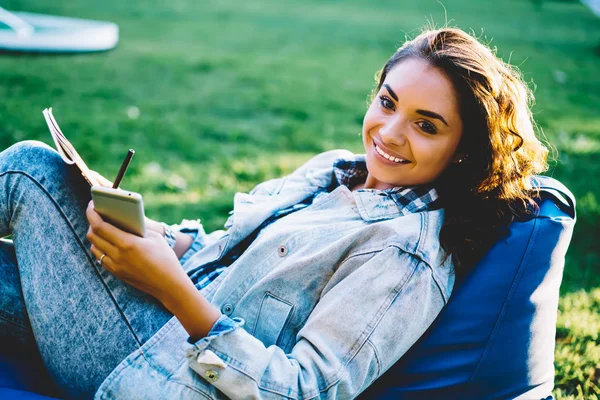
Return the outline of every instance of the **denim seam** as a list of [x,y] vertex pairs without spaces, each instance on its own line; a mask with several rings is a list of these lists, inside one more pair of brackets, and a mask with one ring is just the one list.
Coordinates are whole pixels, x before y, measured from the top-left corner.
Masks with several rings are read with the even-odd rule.
[[373,351],[375,358],[377,366],[377,372],[376,376],[379,376],[381,373],[382,366],[381,359],[379,355],[376,347],[370,339],[369,337],[366,342],[368,344],[369,344]]
[[258,312],[257,316],[257,320],[252,329],[251,335],[254,336],[256,329],[258,325],[258,321],[260,318],[264,303],[268,295],[269,296],[281,302],[290,306],[290,309],[286,318],[275,341],[276,344],[277,342],[285,330],[286,325],[287,325],[291,318],[291,317],[295,310],[294,304],[274,294],[267,290],[263,296]]
[[24,330],[28,331],[28,327],[20,322],[20,320],[2,310],[0,310],[0,319],[1,319],[18,327],[23,329]]
[[437,288],[441,295],[444,303],[444,305],[448,304],[449,298],[450,296],[447,295],[443,289],[443,285],[437,280],[439,279],[436,274],[433,266],[428,262],[422,258],[419,259],[430,269],[432,278],[434,283],[435,283]]
[[534,218],[534,225],[528,239],[528,243],[531,243],[526,248],[519,264],[519,268],[516,275],[513,279],[510,289],[503,303],[503,305],[488,339],[487,343],[471,376],[467,384],[471,382],[477,373],[481,365],[486,357],[490,347],[495,338],[499,326],[503,318],[507,308],[523,276],[523,272],[527,265],[525,265],[529,258],[534,246],[531,241],[535,239],[539,232],[539,221]]
[[385,243],[369,248],[361,249],[356,252],[349,255],[344,259],[340,262],[340,267],[349,260],[356,257],[373,253],[378,253],[384,250],[389,247],[394,247],[399,248],[393,243]]
[[424,245],[423,237],[426,237],[426,234],[429,223],[429,216],[425,213],[420,213],[421,225],[421,231],[419,237],[415,246],[415,253],[418,253],[418,257],[429,267],[432,273],[432,278],[441,294],[445,305],[449,300],[449,296],[443,288],[444,287],[439,281],[434,266],[429,263],[425,258],[425,253],[422,249]]
[[422,238],[426,236],[427,229],[429,222],[429,218],[427,218],[426,213],[420,213],[420,229],[419,237],[415,245],[414,252],[419,253],[422,259],[421,253],[422,255],[424,253],[422,247],[423,242]]

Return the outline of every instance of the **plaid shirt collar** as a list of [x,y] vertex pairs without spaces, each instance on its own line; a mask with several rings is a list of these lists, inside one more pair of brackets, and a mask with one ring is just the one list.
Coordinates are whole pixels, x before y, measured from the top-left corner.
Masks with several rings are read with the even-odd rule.
[[[401,214],[405,215],[422,211],[440,209],[438,192],[433,187],[425,185],[420,186],[408,187],[395,187],[384,190],[368,189],[364,189],[361,191],[368,191],[379,196],[386,196],[392,200],[397,206]],[[339,159],[334,162],[333,167],[334,172],[337,182],[333,182],[334,186],[344,185],[351,188],[358,184],[365,182],[368,172],[366,165],[365,154],[355,155],[354,159]]]

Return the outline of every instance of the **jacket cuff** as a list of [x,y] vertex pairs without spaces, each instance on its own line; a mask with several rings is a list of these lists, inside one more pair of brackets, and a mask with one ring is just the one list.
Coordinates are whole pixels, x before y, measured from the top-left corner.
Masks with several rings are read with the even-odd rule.
[[191,337],[187,339],[187,343],[194,345],[196,350],[203,350],[209,345],[211,341],[220,336],[222,336],[232,331],[238,327],[244,326],[245,321],[241,318],[231,318],[223,314],[222,314],[217,321],[216,321],[206,337],[203,338],[196,341],[193,341]]
[[178,231],[192,237],[193,241],[188,249],[184,253],[179,260],[182,266],[187,260],[206,245],[205,240],[206,234],[202,224],[199,219],[197,220],[189,220],[185,219],[179,224],[170,225],[174,231]]
[[234,359],[219,350],[219,348],[226,347],[229,341],[238,341],[239,333],[245,330],[242,327],[245,322],[242,318],[231,318],[225,315],[222,315],[215,323],[207,336],[195,342],[189,337],[185,345],[188,362],[188,366],[192,369],[210,384],[221,390],[225,393],[230,392],[232,388],[236,387],[244,392],[242,387],[249,383],[242,383],[247,379],[240,379],[240,369],[245,370],[244,366],[240,364]]

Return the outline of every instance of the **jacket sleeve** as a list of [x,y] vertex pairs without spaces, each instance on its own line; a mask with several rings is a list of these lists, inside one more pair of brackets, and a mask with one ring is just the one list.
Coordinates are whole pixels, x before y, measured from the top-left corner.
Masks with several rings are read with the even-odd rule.
[[[280,178],[271,179],[258,184],[248,193],[254,195],[272,196],[279,193],[285,183],[289,179],[305,179],[306,172],[311,169],[330,168],[334,160],[341,157],[347,157],[353,154],[346,150],[332,150],[316,155],[299,167],[292,173],[284,177]],[[185,219],[179,224],[171,225],[172,229],[182,232],[189,235],[194,239],[190,247],[182,256],[180,260],[184,264],[193,254],[212,243],[217,241],[225,234],[225,230],[218,230],[209,234],[205,232],[200,220],[189,220]],[[224,227],[227,229],[233,225],[233,211],[231,211],[230,216],[225,223]]]
[[192,344],[185,343],[189,366],[207,382],[232,399],[312,399],[316,398],[339,399],[350,399],[355,397],[398,360],[426,330],[444,306],[444,298],[429,266],[418,258],[391,246],[375,253],[360,254],[347,259],[337,271],[352,271],[341,277],[333,276],[321,295],[320,299],[296,337],[296,341],[288,354],[276,346],[265,347],[262,342],[244,330],[244,321],[238,318],[220,317],[208,336]]
[[198,251],[216,241],[225,234],[225,230],[218,230],[208,234],[206,233],[202,224],[199,219],[195,220],[190,220],[184,219],[178,224],[169,225],[174,231],[178,231],[191,236],[193,240],[190,246],[180,258],[180,263],[183,264],[194,254]]
[[308,172],[312,170],[316,171],[321,170],[331,172],[334,161],[340,158],[349,157],[353,156],[353,154],[347,150],[337,149],[339,150],[332,150],[318,154],[293,171],[292,173],[282,178],[279,178],[268,180],[259,184],[248,193],[254,195],[271,195],[279,193],[287,180],[300,179],[298,180],[304,181]]
[[[199,219],[193,220],[183,219],[181,223],[171,225],[171,229],[187,234],[193,238],[190,248],[180,257],[180,262],[183,264],[194,254],[203,248],[220,239],[226,232],[225,230],[217,230],[207,235],[202,224]],[[278,193],[284,183],[289,177],[300,174],[311,165],[315,165],[315,160],[320,160],[324,155],[317,155],[296,170],[290,175],[280,178],[271,179],[258,184],[248,193],[252,195],[261,195],[270,196]],[[229,229],[233,223],[233,209],[224,225],[225,229]],[[328,152],[323,154],[332,153]]]

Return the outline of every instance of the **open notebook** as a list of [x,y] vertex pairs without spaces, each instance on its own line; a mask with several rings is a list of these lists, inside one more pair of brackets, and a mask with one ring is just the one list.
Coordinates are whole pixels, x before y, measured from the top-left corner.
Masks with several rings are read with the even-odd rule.
[[43,109],[43,113],[58,152],[61,156],[65,163],[71,165],[75,164],[79,169],[84,177],[91,186],[100,186],[100,183],[98,179],[98,174],[94,171],[89,169],[86,164],[69,141],[62,132],[52,114],[52,108]]

